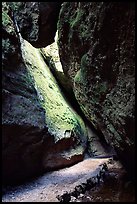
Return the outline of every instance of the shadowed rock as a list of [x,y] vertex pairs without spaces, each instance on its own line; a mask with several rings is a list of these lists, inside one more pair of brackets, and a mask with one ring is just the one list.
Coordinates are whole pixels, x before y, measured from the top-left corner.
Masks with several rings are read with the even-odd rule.
[[19,27],[22,37],[28,41],[35,47],[45,47],[50,44],[54,42],[54,39],[57,28],[57,24],[59,12],[61,7],[61,2],[9,2],[9,4],[12,8],[14,12],[14,15]]
[[71,197],[69,193],[67,192],[65,193],[61,196],[58,195],[57,198],[60,202],[69,202],[71,199]]
[[63,2],[61,10],[58,25],[58,34],[59,38],[58,42],[61,61],[64,72],[70,81],[70,85],[73,89],[77,100],[82,110],[87,118],[94,126],[98,130],[103,133],[106,141],[115,148],[119,158],[126,168],[130,176],[134,178],[135,156],[135,93],[135,14],[135,6],[134,2],[70,2]]
[[[17,32],[12,13],[7,3],[3,1],[2,6],[2,27],[3,31],[2,46],[2,108],[2,175],[3,183],[15,183],[47,171],[64,167],[69,166],[83,160],[86,146],[86,136],[87,134],[83,120],[75,113],[73,111],[66,102],[61,93],[56,81],[50,71],[48,67],[44,62],[38,49],[35,48],[21,37]],[[36,17],[32,12],[30,16]]]

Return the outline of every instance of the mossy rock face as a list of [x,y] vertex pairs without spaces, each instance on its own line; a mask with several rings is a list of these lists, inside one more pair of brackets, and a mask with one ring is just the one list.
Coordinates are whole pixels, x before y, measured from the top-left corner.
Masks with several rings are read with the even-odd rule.
[[44,59],[44,60],[50,69],[50,70],[57,81],[61,89],[65,91],[62,91],[70,97],[73,95],[74,95],[72,87],[70,85],[70,81],[66,75],[64,74],[60,60],[58,49],[57,41],[58,37],[58,33],[57,31],[55,38],[55,42],[48,46],[44,48],[40,48],[40,51]]
[[64,72],[71,81],[76,98],[86,117],[91,121],[95,128],[101,130],[107,142],[114,146],[121,160],[131,175],[133,174],[134,166],[134,133],[135,127],[134,123],[135,89],[135,66],[134,62],[135,56],[134,44],[135,40],[135,6],[133,2],[120,3],[110,2],[64,2],[61,9],[58,24],[58,33],[59,38],[58,42],[61,61]]
[[23,54],[26,66],[28,67],[29,74],[33,77],[33,81],[40,103],[45,110],[46,114],[46,122],[48,125],[49,129],[52,133],[50,134],[57,133],[56,136],[55,141],[58,141],[63,136],[64,138],[65,131],[77,131],[77,136],[81,128],[80,123],[84,125],[82,121],[78,116],[77,114],[73,113],[71,109],[63,97],[55,79],[51,73],[47,65],[45,64],[43,59],[39,51],[33,47],[26,41],[25,40],[23,44],[22,45]]
[[34,47],[45,47],[50,44],[54,42],[55,33],[56,33],[58,17],[61,5],[61,3],[59,2],[7,2],[10,6],[14,13],[14,17],[16,20],[23,38],[30,42]]
[[3,2],[2,5],[2,25],[4,30],[6,30],[6,32],[12,35],[14,35],[17,33],[15,31],[13,22],[11,18],[11,12],[12,12],[9,6],[6,2]]
[[5,46],[3,48],[3,52],[8,53],[3,60],[2,83],[2,161],[2,165],[3,183],[15,183],[36,175],[42,172],[68,166],[80,161],[83,159],[86,146],[87,134],[83,120],[71,109],[64,99],[56,82],[56,81],[44,61],[38,49],[31,46],[28,42],[23,40],[22,37],[18,38],[12,18],[9,14],[10,24],[14,30],[10,33],[8,28],[3,26],[3,30],[5,34],[3,37],[4,40],[11,41],[9,46],[15,48],[17,53],[13,52],[11,61],[11,50]]
[[16,31],[15,26],[13,22],[13,18],[12,11],[7,3],[8,2],[2,2],[2,65],[3,69],[7,69],[10,70],[15,69],[16,65],[22,61],[20,53],[20,50],[19,43]]

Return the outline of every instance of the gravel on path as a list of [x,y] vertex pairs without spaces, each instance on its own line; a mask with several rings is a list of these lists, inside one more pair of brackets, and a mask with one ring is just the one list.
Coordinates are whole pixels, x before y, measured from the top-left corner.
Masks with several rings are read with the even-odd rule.
[[67,192],[71,191],[78,185],[84,182],[88,179],[98,174],[100,170],[100,165],[107,162],[109,158],[101,159],[88,158],[84,160],[70,167],[69,167],[55,171],[46,173],[30,182],[17,186],[11,187],[5,193],[2,198],[2,202],[59,202],[56,196],[64,194],[67,190]]

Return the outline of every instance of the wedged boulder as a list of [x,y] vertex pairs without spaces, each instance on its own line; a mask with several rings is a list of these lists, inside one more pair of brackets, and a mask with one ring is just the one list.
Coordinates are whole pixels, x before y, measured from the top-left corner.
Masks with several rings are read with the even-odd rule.
[[71,109],[63,97],[57,84],[47,65],[45,63],[38,49],[33,47],[19,35],[17,35],[16,28],[12,19],[8,5],[4,1],[2,12],[2,28],[4,32],[3,36],[2,51],[3,62],[2,75],[2,177],[3,183],[15,183],[36,175],[42,172],[68,166],[80,161],[83,159],[86,146],[87,135],[84,123],[80,117]]
[[45,48],[41,48],[40,50],[45,62],[48,66],[50,69],[52,73],[56,79],[61,89],[66,96],[68,100],[69,98],[71,102],[72,100],[74,105],[74,102],[75,98],[72,87],[71,88],[69,80],[66,76],[63,71],[62,66],[60,60],[58,47],[57,43],[58,37],[58,32],[56,32],[55,38],[55,42],[50,45],[46,46]]
[[121,3],[123,2],[64,2],[61,8],[58,25],[58,32],[59,38],[58,42],[61,61],[64,72],[70,80],[70,84],[73,88],[76,98],[79,103],[82,110],[87,118],[91,121],[95,128],[102,132],[107,142],[114,146],[121,160],[131,176],[133,176],[135,159],[134,154],[135,146],[134,142],[135,136],[135,118],[134,120],[135,104],[135,53],[134,45],[135,41],[135,4],[132,2]]
[[14,17],[16,20],[23,38],[27,40],[29,42],[35,47],[45,47],[50,44],[54,42],[54,39],[57,28],[57,24],[59,12],[61,7],[61,2],[8,2],[8,3],[11,7],[14,13]]

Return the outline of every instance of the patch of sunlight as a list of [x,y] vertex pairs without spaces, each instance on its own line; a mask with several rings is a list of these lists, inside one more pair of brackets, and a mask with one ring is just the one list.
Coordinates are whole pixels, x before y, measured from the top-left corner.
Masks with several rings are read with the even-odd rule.
[[[23,59],[33,80],[33,81],[40,103],[44,109],[46,117],[45,116],[45,121],[48,126],[49,130],[49,132],[56,136],[55,141],[57,141],[61,138],[64,137],[64,133],[66,130],[70,130],[74,129],[77,125],[79,123],[81,127],[81,134],[85,135],[85,126],[83,121],[78,115],[74,113],[66,102],[62,95],[55,79],[50,71],[48,67],[45,63],[42,56],[41,55],[39,49],[34,48],[31,44],[24,40],[22,40],[21,46]],[[71,137],[71,135],[67,136],[65,137]]]
[[106,158],[102,159],[96,159],[88,158],[70,167],[66,168],[62,170],[61,171],[61,175],[64,176],[74,176],[74,175],[79,177],[79,174],[81,178],[83,177],[84,179],[84,175],[87,177],[91,178],[92,175],[92,177],[98,174],[100,170],[100,165],[102,165],[102,164],[107,162],[110,159]]
[[58,36],[58,32],[57,30],[54,40],[56,41],[50,45],[49,45],[46,47],[41,49],[45,52],[46,56],[52,56],[52,58],[55,64],[57,70],[61,72],[63,72],[62,66],[60,61],[59,52],[57,44]]

